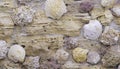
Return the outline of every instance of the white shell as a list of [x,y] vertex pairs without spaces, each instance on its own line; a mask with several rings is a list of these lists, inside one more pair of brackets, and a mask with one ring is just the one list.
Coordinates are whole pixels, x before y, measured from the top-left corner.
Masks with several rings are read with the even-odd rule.
[[63,14],[67,12],[67,10],[65,4],[63,0],[47,0],[45,3],[45,12],[47,17],[50,17],[54,19],[59,19]]
[[99,35],[100,36],[102,32],[102,27],[101,23],[97,20],[91,20],[90,19],[89,24],[84,25],[83,29],[84,33],[84,36],[85,38],[93,40],[98,39]]
[[8,54],[8,58],[14,61],[15,62],[23,62],[25,57],[25,52],[24,48],[19,45],[14,45],[10,47]]
[[5,58],[8,50],[6,41],[2,40],[0,40],[0,59],[1,59]]
[[96,52],[92,51],[94,52],[89,52],[87,58],[87,62],[93,64],[97,64],[100,60],[100,55]]

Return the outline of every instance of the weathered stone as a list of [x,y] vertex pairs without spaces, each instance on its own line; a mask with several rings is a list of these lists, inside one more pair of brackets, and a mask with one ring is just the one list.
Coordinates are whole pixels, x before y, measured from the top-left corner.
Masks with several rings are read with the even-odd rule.
[[118,17],[120,17],[120,5],[115,5],[112,9],[114,15]]
[[102,59],[103,65],[107,67],[112,66],[113,67],[119,64],[120,62],[120,46],[111,46],[107,51],[103,57]]
[[67,10],[65,4],[63,0],[47,0],[45,3],[45,12],[47,17],[50,17],[54,19],[59,19],[63,14],[67,12]]
[[85,62],[87,58],[88,49],[87,51],[87,49],[83,49],[79,47],[75,48],[72,52],[73,58],[76,62]]
[[24,63],[22,64],[25,65],[26,68],[29,69],[36,69],[40,67],[39,61],[40,57],[38,56],[34,57],[26,57],[26,59]]
[[100,60],[100,56],[97,52],[93,51],[91,51],[90,53],[89,51],[87,58],[87,62],[93,64],[97,64]]
[[106,8],[112,8],[115,3],[115,0],[101,0],[101,5]]
[[15,62],[23,62],[26,54],[24,48],[19,45],[14,45],[10,47],[8,54],[8,58]]
[[105,10],[104,15],[98,18],[98,19],[102,24],[102,25],[106,26],[110,24],[112,21],[114,17],[111,12],[110,10]]
[[70,54],[63,49],[58,49],[55,54],[54,57],[54,58],[60,62],[65,61],[68,59],[69,55]]
[[22,6],[18,8],[15,10],[15,18],[14,16],[15,19],[14,20],[16,25],[18,25],[22,26],[27,25],[27,24],[32,22],[33,20],[33,18],[35,10],[32,9],[28,6]]
[[117,44],[117,43],[119,36],[119,32],[113,28],[109,26],[106,26],[104,32],[103,32],[101,37],[100,40],[104,45],[110,45]]
[[99,38],[99,37],[102,33],[102,26],[100,22],[96,20],[91,20],[90,19],[89,24],[84,25],[83,29],[84,31],[84,37],[88,39],[95,40]]
[[0,69],[24,69],[21,64],[17,63],[15,63],[7,59],[3,59],[5,60],[1,60],[0,63]]
[[26,27],[26,33],[29,35],[39,35],[43,34],[41,35],[46,34],[61,34],[69,36],[76,36],[80,34],[80,31],[79,30],[82,26],[78,24],[80,23],[72,19],[74,18],[71,17],[66,15],[66,16],[61,18],[61,19],[56,21],[46,18],[43,12],[41,13],[42,12],[38,12],[34,15],[36,15],[34,21],[35,22],[27,26]]
[[52,49],[53,51],[53,49],[57,49],[63,46],[63,41],[64,43],[63,36],[61,35],[43,35],[39,36],[23,36],[16,38],[16,42],[20,44],[25,46],[26,54],[29,55],[39,55],[41,50],[43,51],[47,51],[46,52]]
[[6,58],[8,50],[6,41],[2,40],[0,40],[0,59],[2,59]]
[[6,37],[10,37],[11,36],[13,32],[14,24],[11,18],[10,14],[1,12],[0,15],[0,38]]

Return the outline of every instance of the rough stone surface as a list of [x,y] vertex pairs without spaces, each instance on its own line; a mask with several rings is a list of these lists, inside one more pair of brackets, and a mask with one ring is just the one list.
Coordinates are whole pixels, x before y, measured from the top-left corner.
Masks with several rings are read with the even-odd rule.
[[89,52],[87,58],[87,62],[93,64],[97,64],[100,60],[100,55],[96,52],[92,51],[94,52]]
[[47,17],[50,17],[54,19],[59,19],[63,14],[67,12],[67,10],[65,4],[63,0],[47,0],[45,3],[45,12]]
[[15,62],[23,62],[25,58],[25,54],[26,56],[24,48],[19,45],[14,45],[10,47],[8,54],[9,59],[10,59]]
[[101,5],[106,8],[112,8],[115,3],[115,0],[101,0]]
[[15,18],[14,16],[15,20],[15,24],[18,25],[22,26],[27,25],[27,24],[32,22],[33,21],[33,17],[35,10],[34,10],[28,6],[22,6],[18,8],[15,10]]
[[39,61],[40,57],[38,56],[34,56],[36,57],[26,57],[25,62],[22,64],[25,65],[26,68],[29,69],[36,69],[40,67]]
[[119,36],[119,31],[118,31],[113,28],[109,26],[106,26],[103,33],[102,34],[101,38],[100,39],[101,42],[106,45],[112,45],[117,43]]
[[111,46],[107,51],[103,57],[102,60],[103,65],[107,67],[112,66],[110,67],[114,67],[120,63],[120,47],[118,46]]
[[89,24],[84,25],[83,30],[84,28],[84,37],[88,39],[94,40],[99,38],[99,37],[102,33],[102,26],[100,22],[96,20],[91,20],[90,19]]
[[0,40],[0,59],[2,59],[6,57],[7,55],[8,50],[6,41],[2,40]]
[[83,49],[79,47],[75,48],[72,52],[73,58],[76,62],[85,62],[87,58],[88,49],[87,51],[87,49]]

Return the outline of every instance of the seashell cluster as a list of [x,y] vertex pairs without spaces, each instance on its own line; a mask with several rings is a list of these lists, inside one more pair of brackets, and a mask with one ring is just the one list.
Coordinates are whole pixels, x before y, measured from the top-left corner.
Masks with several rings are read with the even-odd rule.
[[120,0],[0,0],[0,69],[116,69],[120,69],[120,4]]

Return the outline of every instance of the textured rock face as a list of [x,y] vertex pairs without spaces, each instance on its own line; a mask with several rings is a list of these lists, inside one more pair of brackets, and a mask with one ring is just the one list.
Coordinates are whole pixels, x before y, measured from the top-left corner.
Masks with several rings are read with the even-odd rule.
[[103,44],[108,45],[112,45],[117,43],[119,36],[119,32],[111,27],[107,26],[106,25],[104,32],[103,32],[101,37],[100,40]]
[[84,25],[83,30],[84,28],[84,36],[85,38],[93,40],[98,39],[102,32],[102,26],[100,22],[96,20],[91,20],[90,19],[89,24]]
[[87,62],[93,64],[97,64],[100,60],[100,55],[96,52],[89,52],[87,58]]
[[67,10],[65,4],[63,0],[47,0],[45,4],[45,12],[47,17],[50,17],[54,19],[59,19],[63,14],[67,12]]
[[112,9],[114,15],[118,17],[120,17],[120,5],[115,5]]
[[7,55],[8,50],[6,41],[2,40],[0,40],[0,59],[2,59],[6,57]]
[[101,0],[101,5],[106,8],[112,8],[115,3],[115,0]]
[[77,62],[82,62],[86,61],[87,57],[88,50],[87,49],[83,49],[78,47],[76,48],[72,51],[73,59]]
[[104,55],[102,59],[103,65],[107,67],[112,66],[113,67],[120,63],[120,47],[118,46],[111,46],[107,51],[105,55]]
[[9,59],[10,59],[15,62],[23,62],[25,57],[25,52],[24,48],[19,45],[15,45],[11,46],[9,51],[8,54]]
[[25,65],[26,68],[29,69],[36,69],[40,67],[39,61],[40,57],[38,56],[34,57],[26,57],[26,59],[24,63],[22,64]]
[[1,37],[0,38],[6,37],[10,37],[11,36],[13,32],[14,24],[11,18],[10,14],[1,12],[0,15],[1,15],[0,18],[0,35]]
[[[43,35],[45,36],[41,35],[43,36],[31,36],[33,37],[29,36],[26,37],[22,36],[24,37],[20,37],[15,41],[18,43],[25,46],[26,54],[29,55],[39,55],[40,51],[43,50],[41,51],[46,51],[57,49],[63,46],[63,41],[64,43],[63,36],[64,35]],[[49,50],[48,49],[49,47]]]
[[33,15],[35,11],[28,6],[22,6],[18,8],[17,8],[15,12],[15,23],[18,25],[27,25],[27,24],[32,22],[33,18]]

